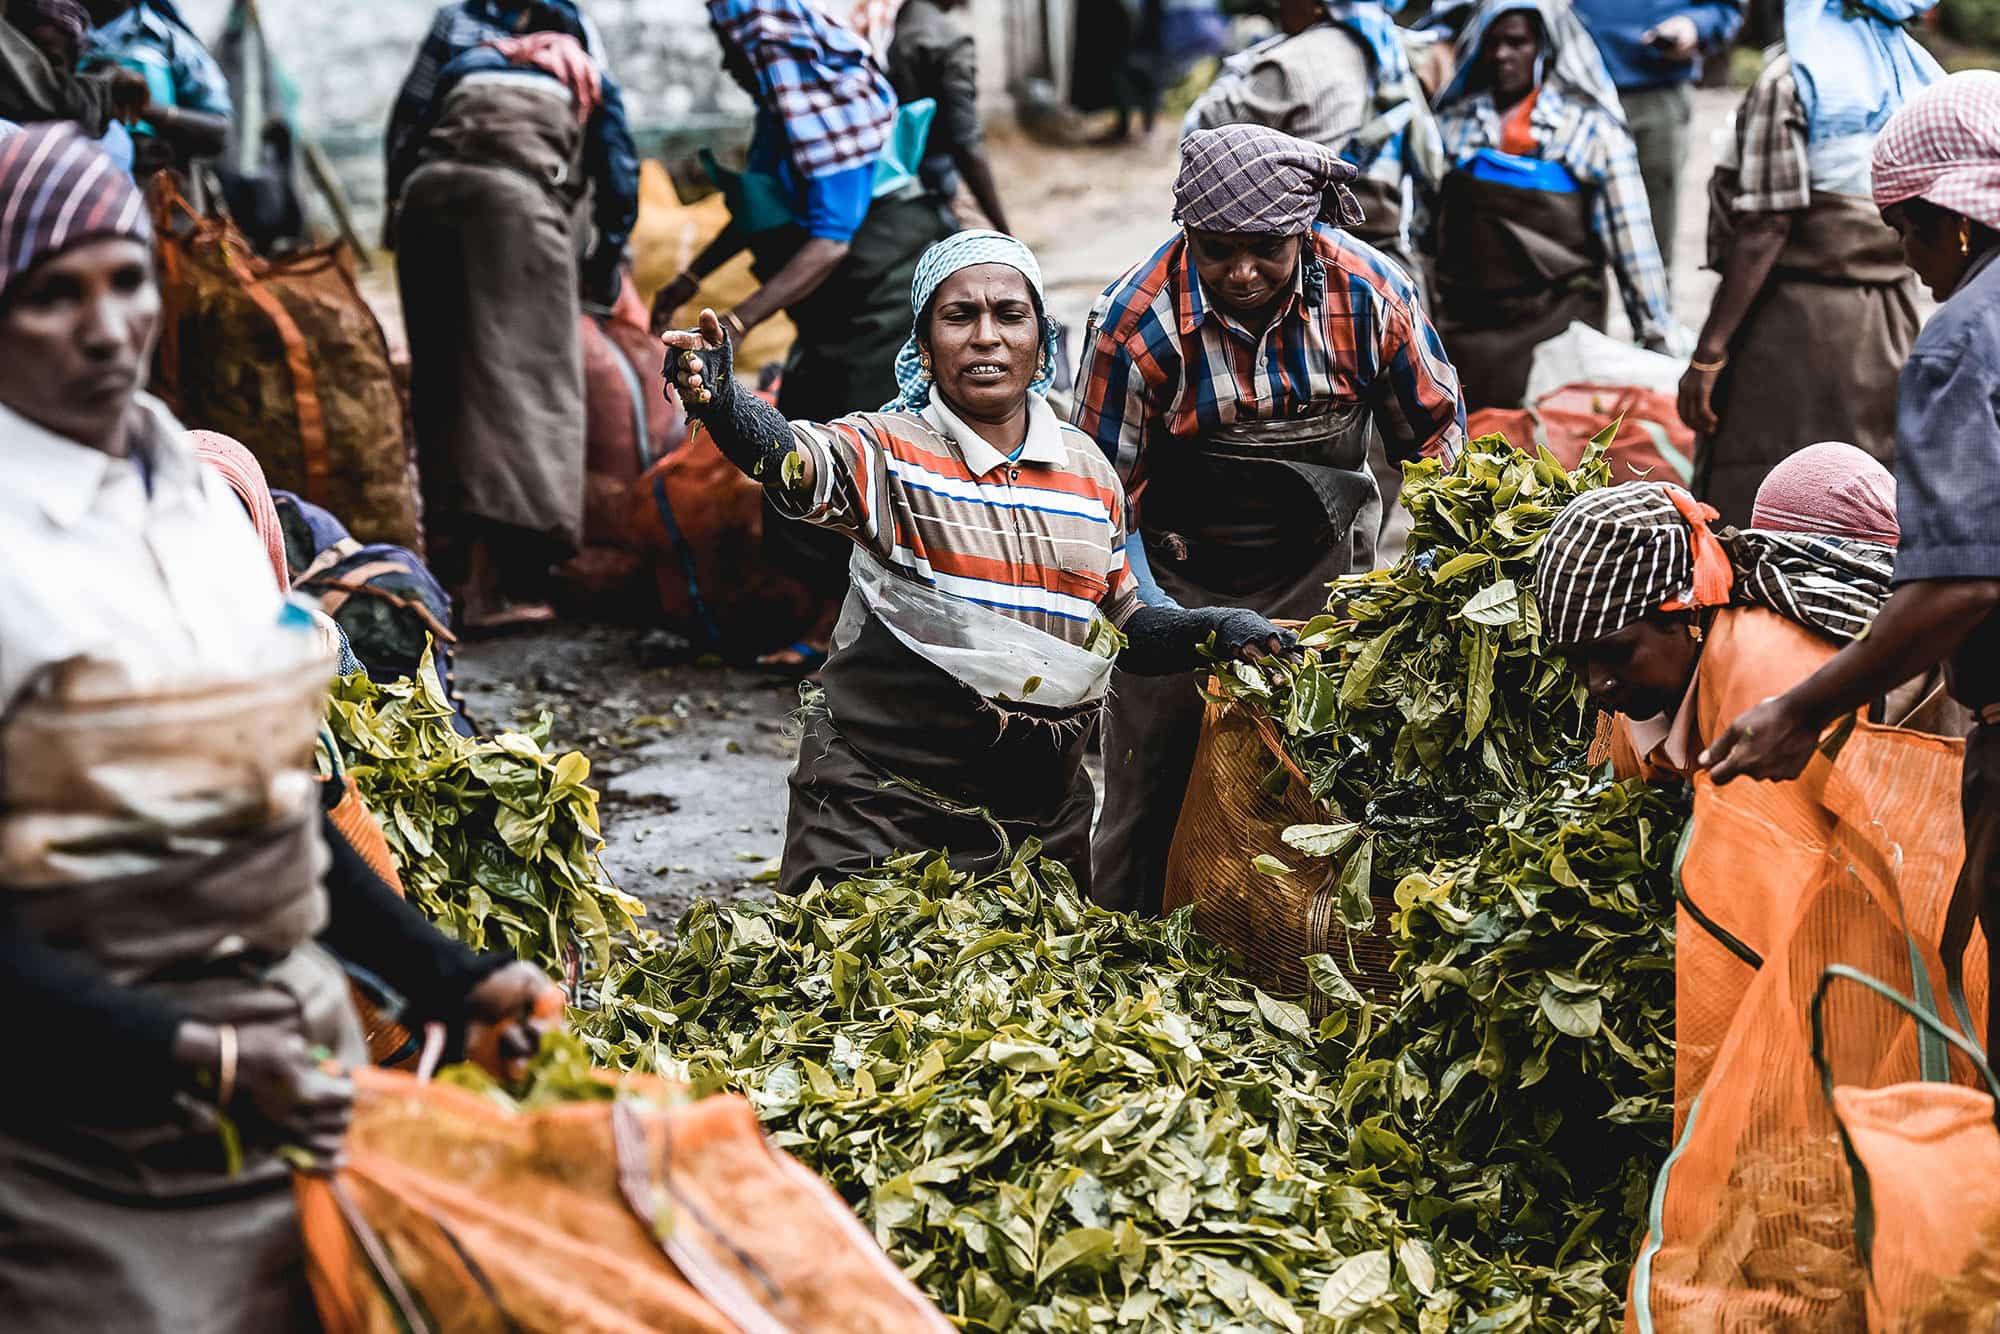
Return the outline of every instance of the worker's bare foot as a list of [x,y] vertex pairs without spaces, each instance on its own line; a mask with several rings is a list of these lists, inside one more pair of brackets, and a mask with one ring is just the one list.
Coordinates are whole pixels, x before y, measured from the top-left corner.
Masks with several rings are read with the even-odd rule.
[[518,603],[501,601],[483,606],[468,605],[460,621],[462,634],[468,638],[494,637],[524,629],[552,623],[557,620],[557,613],[552,606],[542,603]]
[[816,673],[825,663],[830,651],[830,643],[812,638],[805,638],[772,652],[757,657],[757,665],[767,670],[785,675],[803,678]]
[[554,622],[558,616],[551,605],[537,600],[511,598],[503,590],[503,583],[489,543],[482,539],[471,542],[466,552],[466,579],[458,594],[458,622],[461,633],[468,638],[492,637]]

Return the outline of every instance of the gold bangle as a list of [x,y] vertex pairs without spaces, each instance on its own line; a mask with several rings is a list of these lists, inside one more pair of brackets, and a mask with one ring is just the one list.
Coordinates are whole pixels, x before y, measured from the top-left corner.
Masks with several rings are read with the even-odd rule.
[[726,327],[733,331],[733,341],[740,342],[747,334],[747,328],[734,310],[723,313],[722,319]]
[[1720,371],[1728,364],[1729,358],[1726,353],[1713,362],[1706,363],[1690,357],[1689,368],[1702,373],[1712,373]]
[[234,1025],[224,1024],[218,1026],[218,1074],[216,1106],[220,1108],[226,1107],[233,1098],[237,1077],[238,1055],[238,1034]]

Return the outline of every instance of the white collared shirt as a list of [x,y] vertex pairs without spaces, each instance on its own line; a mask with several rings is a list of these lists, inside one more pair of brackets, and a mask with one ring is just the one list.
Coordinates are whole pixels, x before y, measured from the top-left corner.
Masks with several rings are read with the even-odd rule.
[[242,505],[219,474],[203,465],[185,431],[160,402],[142,393],[134,406],[149,446],[151,490],[135,459],[115,456],[62,438],[0,404],[0,643],[0,711],[6,710],[47,668],[81,655],[116,663],[136,687],[242,675],[267,650],[283,604],[266,554]]

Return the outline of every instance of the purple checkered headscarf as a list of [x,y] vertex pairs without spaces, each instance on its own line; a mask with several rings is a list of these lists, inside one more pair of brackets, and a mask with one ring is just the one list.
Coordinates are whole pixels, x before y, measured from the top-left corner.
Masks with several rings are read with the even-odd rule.
[[1271,235],[1303,235],[1317,220],[1348,228],[1363,221],[1362,209],[1347,185],[1359,172],[1324,146],[1257,125],[1234,124],[1190,133],[1182,143],[1180,169],[1174,187],[1174,220],[1186,227],[1209,232]]
[[0,136],[0,300],[19,277],[47,259],[89,241],[120,236],[148,245],[152,236],[143,198],[131,179],[96,144],[84,138],[70,122],[43,122]]

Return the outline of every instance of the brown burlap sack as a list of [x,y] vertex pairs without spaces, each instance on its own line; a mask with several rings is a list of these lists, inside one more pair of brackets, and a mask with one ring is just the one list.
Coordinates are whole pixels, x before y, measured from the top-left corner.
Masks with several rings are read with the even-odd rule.
[[341,241],[270,259],[259,256],[228,219],[198,216],[164,171],[147,188],[155,226],[162,308],[161,335],[152,388],[189,427],[218,431],[242,442],[257,458],[272,488],[292,491],[334,513],[358,539],[423,551],[420,505],[413,454],[406,438],[404,407],[382,329],[355,284],[352,254]]
[[[1282,843],[1285,828],[1325,820],[1303,774],[1286,757],[1269,723],[1236,705],[1210,700],[1170,854],[1162,903],[1166,912],[1193,903],[1196,927],[1241,960],[1245,975],[1257,985],[1290,995],[1310,991],[1303,959],[1319,952],[1333,955],[1349,978],[1366,993],[1387,1000],[1396,994],[1388,919],[1395,906],[1388,896],[1376,898],[1376,930],[1351,934],[1337,917],[1335,885],[1345,861],[1306,858]],[[1293,869],[1275,877],[1254,868],[1254,859],[1269,854]]]

